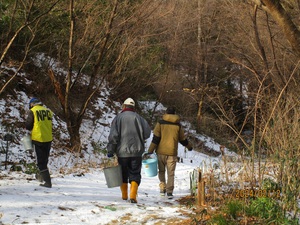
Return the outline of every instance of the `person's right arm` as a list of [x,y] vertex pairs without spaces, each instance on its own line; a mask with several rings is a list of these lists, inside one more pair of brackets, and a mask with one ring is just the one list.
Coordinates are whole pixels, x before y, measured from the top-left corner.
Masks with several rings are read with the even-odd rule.
[[113,155],[115,154],[117,149],[117,145],[119,141],[119,135],[117,127],[117,116],[112,122],[110,130],[110,133],[108,139],[107,150],[109,155]]
[[30,109],[27,114],[27,118],[25,122],[25,128],[30,131],[33,129],[34,121],[34,115],[32,111]]

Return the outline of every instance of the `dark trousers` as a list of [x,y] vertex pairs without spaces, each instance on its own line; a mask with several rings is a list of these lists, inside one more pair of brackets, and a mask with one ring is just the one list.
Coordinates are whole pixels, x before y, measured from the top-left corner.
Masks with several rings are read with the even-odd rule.
[[122,169],[122,173],[123,183],[130,183],[133,181],[134,181],[139,185],[141,182],[141,173],[142,161],[142,157],[128,157],[120,158],[120,156],[118,159],[118,163],[121,165]]
[[51,146],[51,142],[46,142],[42,143],[42,142],[33,141],[34,148],[36,153],[37,165],[37,166],[41,172],[48,169],[47,164],[48,166],[48,161],[50,153]]

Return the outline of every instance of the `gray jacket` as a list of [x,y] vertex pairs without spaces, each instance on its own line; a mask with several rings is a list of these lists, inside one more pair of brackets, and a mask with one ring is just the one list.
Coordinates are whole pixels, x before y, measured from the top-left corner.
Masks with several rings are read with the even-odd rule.
[[108,139],[108,143],[107,148],[108,154],[115,154],[119,157],[133,157],[142,156],[145,150],[145,140],[149,138],[151,133],[151,129],[149,125],[145,119],[131,109],[124,109],[121,113],[116,116],[112,122],[110,132]]

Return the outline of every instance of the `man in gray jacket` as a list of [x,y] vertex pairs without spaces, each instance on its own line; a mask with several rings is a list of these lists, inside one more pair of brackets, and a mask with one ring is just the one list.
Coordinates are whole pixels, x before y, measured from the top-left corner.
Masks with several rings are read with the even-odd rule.
[[118,158],[118,162],[122,168],[122,174],[123,182],[121,186],[122,197],[123,201],[128,199],[128,183],[131,183],[130,190],[130,203],[137,203],[137,199],[136,199],[138,187],[141,182],[142,155],[145,151],[145,140],[149,138],[151,133],[151,129],[149,125],[145,119],[135,112],[135,101],[131,98],[127,98],[124,102],[122,107],[122,111],[113,119],[108,140],[107,150],[108,152],[107,156],[112,158],[115,153]]

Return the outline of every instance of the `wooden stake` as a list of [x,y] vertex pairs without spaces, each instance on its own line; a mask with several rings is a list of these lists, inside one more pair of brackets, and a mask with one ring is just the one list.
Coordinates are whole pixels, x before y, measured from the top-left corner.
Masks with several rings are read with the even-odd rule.
[[220,147],[221,155],[222,153],[222,158],[224,163],[224,167],[225,173],[226,182],[229,183],[229,180],[227,168],[227,159],[225,153],[225,146],[221,145]]
[[201,199],[200,197],[201,203],[200,201],[201,206],[205,206],[206,205],[205,202],[205,182],[203,179],[200,183],[201,187]]
[[198,171],[198,187],[197,191],[198,205],[201,206],[205,206],[205,182],[203,178],[202,177],[202,173],[200,169]]

